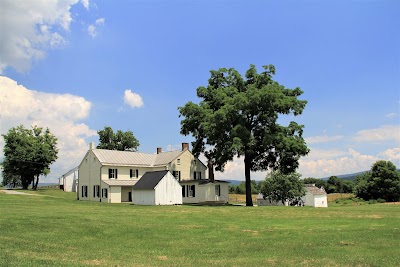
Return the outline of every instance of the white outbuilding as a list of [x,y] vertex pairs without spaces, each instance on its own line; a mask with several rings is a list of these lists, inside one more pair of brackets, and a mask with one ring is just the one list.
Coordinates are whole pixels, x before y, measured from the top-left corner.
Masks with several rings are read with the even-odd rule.
[[78,167],[75,167],[63,175],[59,178],[59,188],[64,191],[69,192],[77,192],[78,178]]
[[180,184],[170,171],[166,170],[156,171],[146,172],[135,184],[132,189],[132,203],[140,205],[173,205],[182,204],[182,187]]
[[306,184],[305,186],[306,190],[306,194],[302,199],[304,203],[305,206],[320,207],[328,207],[327,198],[327,194],[323,187],[319,188],[317,187],[313,184]]

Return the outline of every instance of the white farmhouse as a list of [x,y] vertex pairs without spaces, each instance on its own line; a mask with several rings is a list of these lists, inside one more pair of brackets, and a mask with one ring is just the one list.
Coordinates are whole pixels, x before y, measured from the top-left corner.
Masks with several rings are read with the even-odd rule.
[[[157,148],[157,154],[151,154],[136,152],[99,149],[94,149],[94,143],[91,143],[90,148],[79,166],[79,182],[77,196],[79,200],[105,202],[111,203],[132,202],[135,198],[135,202],[150,203],[132,195],[144,189],[137,188],[132,188],[147,172],[168,171],[181,185],[180,195],[183,203],[194,203],[205,202],[210,200],[228,203],[228,183],[223,181],[214,181],[204,180],[205,176],[206,166],[190,152],[188,143],[182,143],[182,150],[166,152],[162,152],[161,148]],[[175,189],[170,189],[167,193],[175,196],[166,197],[165,199],[175,199],[177,192]],[[140,193],[146,198],[149,195]],[[153,187],[154,192],[158,191]]]
[[316,184],[307,184],[305,185],[306,191],[306,195],[302,197],[302,201],[303,201],[305,206],[320,207],[328,207],[327,198],[327,194],[323,187],[319,188],[314,185]]
[[75,167],[63,175],[59,178],[59,188],[64,191],[69,192],[77,192],[78,178],[78,167]]

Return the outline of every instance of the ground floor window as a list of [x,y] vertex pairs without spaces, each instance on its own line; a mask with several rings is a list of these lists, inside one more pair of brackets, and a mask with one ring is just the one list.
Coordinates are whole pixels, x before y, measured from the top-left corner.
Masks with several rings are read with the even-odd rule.
[[221,192],[220,185],[215,185],[215,195],[217,196],[221,196]]
[[81,189],[82,192],[81,193],[82,197],[87,197],[88,195],[88,186],[82,186],[82,191]]
[[93,197],[100,197],[100,187],[99,185],[95,185],[94,187],[93,185]]
[[103,188],[102,191],[102,198],[108,198],[108,189],[107,188]]
[[182,197],[195,197],[195,185],[183,185],[182,188]]

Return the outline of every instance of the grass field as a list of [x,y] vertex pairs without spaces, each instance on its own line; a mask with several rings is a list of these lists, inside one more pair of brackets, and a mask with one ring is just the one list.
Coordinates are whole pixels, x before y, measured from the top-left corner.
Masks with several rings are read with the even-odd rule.
[[75,201],[75,193],[67,193],[50,189],[41,189],[36,193],[40,196],[0,194],[0,266],[319,266],[400,266],[400,205],[387,205],[383,204],[337,207],[318,209],[307,207],[259,207],[225,206],[214,207],[185,205],[168,207],[159,206],[149,207],[126,204],[111,204]]

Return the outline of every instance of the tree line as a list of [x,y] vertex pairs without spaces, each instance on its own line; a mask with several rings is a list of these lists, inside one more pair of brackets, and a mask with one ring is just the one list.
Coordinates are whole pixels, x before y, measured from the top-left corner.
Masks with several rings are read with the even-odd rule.
[[[273,172],[267,175],[266,179],[262,181],[251,180],[251,190],[252,194],[257,194],[261,193],[264,197],[276,201],[294,200],[305,195],[305,190],[304,185],[309,184],[313,184],[317,187],[324,188],[328,194],[335,193],[352,193],[365,200],[381,200],[389,202],[400,201],[400,173],[392,162],[381,160],[376,162],[372,165],[371,170],[358,175],[354,181],[339,178],[333,175],[326,180],[315,178],[309,178],[301,179],[299,174],[295,173],[287,174],[286,175],[278,172]],[[242,182],[238,185],[233,185],[229,187],[229,192],[236,194],[245,194],[245,183]]]

